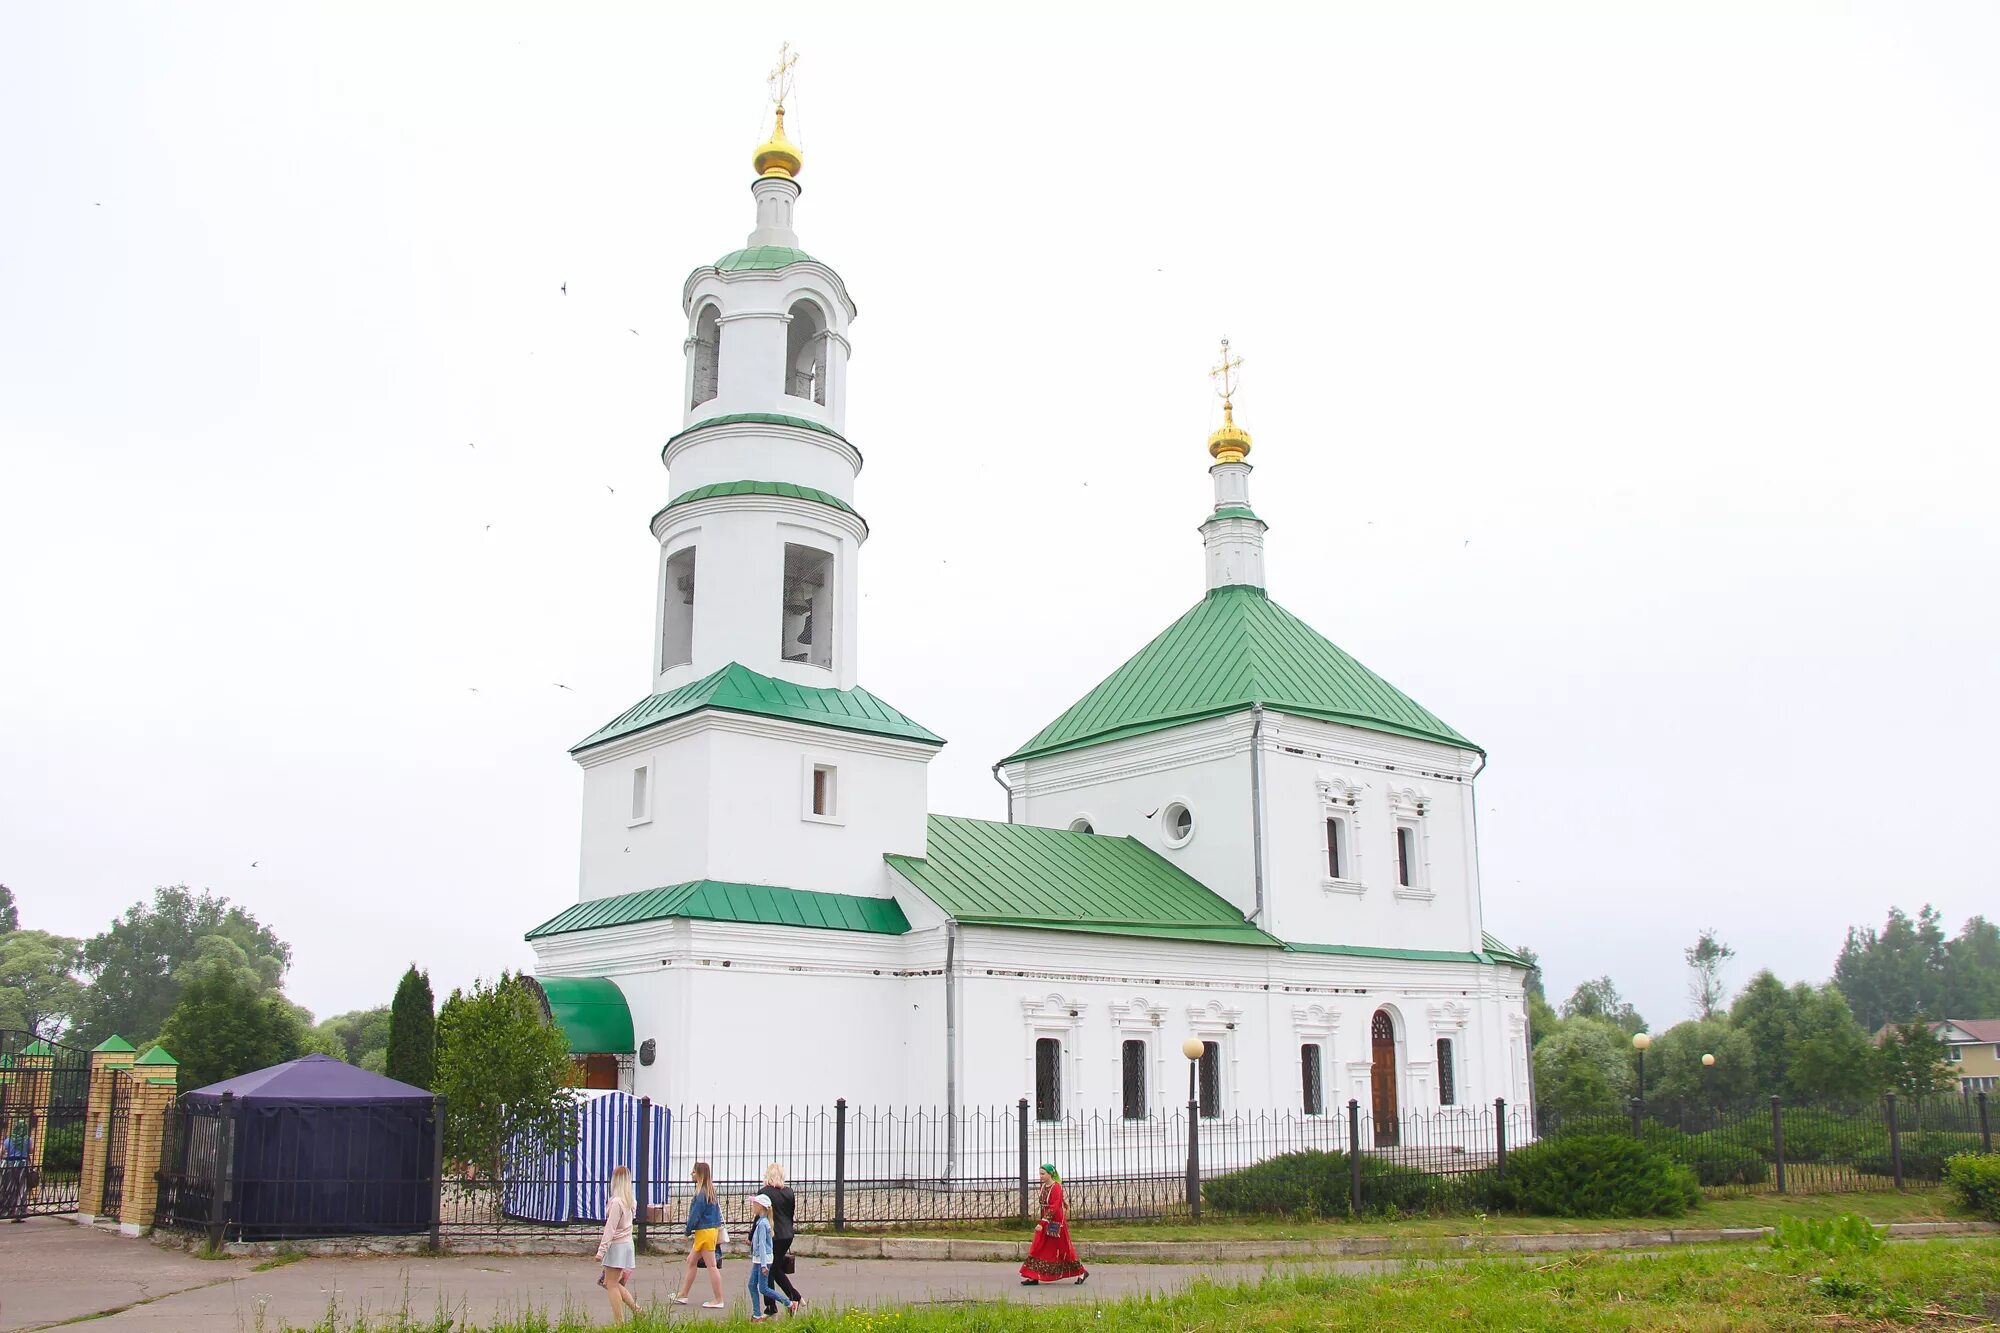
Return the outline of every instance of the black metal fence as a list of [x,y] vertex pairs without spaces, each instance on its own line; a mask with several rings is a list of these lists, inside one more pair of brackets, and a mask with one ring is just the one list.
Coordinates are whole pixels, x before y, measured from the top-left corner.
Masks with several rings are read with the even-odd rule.
[[[1071,1213],[1079,1220],[1192,1218],[1241,1196],[1242,1186],[1217,1181],[1289,1153],[1342,1153],[1338,1159],[1302,1159],[1301,1170],[1338,1173],[1326,1212],[1455,1211],[1492,1208],[1511,1156],[1543,1140],[1595,1132],[1636,1137],[1690,1167],[1709,1196],[1887,1190],[1937,1181],[1951,1154],[1993,1150],[1986,1094],[1836,1105],[1637,1103],[1586,1115],[1536,1116],[1504,1103],[1409,1112],[1380,1123],[1355,1101],[1316,1116],[1287,1111],[1192,1116],[1183,1108],[1042,1118],[1028,1099],[994,1108],[754,1107],[693,1107],[667,1113],[637,1101],[636,1120],[654,1131],[624,1138],[631,1151],[569,1153],[560,1161],[529,1151],[484,1172],[438,1163],[405,1182],[431,1191],[425,1218],[433,1244],[471,1248],[557,1240],[587,1249],[599,1224],[613,1166],[629,1166],[643,1202],[640,1239],[679,1237],[692,1192],[693,1163],[710,1163],[729,1225],[747,1225],[749,1196],[763,1186],[767,1165],[780,1164],[797,1199],[798,1225],[832,1230],[917,1224],[1027,1222],[1039,1208],[1038,1173],[1045,1162],[1061,1172]],[[160,1223],[227,1237],[230,1201],[256,1182],[232,1178],[228,1120],[181,1111],[168,1118]],[[349,1145],[353,1162],[371,1160]]]
[[90,1081],[90,1058],[87,1050],[40,1038],[32,1032],[0,1029],[0,1218],[78,1212]]

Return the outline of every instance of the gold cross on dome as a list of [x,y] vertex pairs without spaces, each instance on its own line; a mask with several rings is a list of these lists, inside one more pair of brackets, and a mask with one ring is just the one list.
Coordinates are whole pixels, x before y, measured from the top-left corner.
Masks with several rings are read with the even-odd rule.
[[1236,384],[1235,372],[1243,363],[1241,356],[1231,357],[1229,340],[1225,337],[1221,342],[1221,360],[1208,374],[1217,382],[1217,391],[1227,407],[1232,397]]
[[797,55],[790,51],[789,42],[784,42],[781,47],[778,63],[766,76],[772,102],[782,110],[792,88],[791,70],[797,63]]

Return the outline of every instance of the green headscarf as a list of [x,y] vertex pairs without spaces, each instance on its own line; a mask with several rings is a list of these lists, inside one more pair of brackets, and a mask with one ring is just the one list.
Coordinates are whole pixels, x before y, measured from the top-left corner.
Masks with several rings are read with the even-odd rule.
[[1044,1163],[1040,1169],[1048,1175],[1058,1183],[1061,1181],[1061,1177],[1053,1164]]

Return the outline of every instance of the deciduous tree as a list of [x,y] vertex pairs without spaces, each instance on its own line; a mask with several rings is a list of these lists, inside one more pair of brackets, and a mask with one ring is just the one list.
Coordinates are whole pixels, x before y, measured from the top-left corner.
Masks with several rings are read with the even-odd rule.
[[291,948],[239,906],[204,889],[198,896],[183,885],[158,887],[150,903],[139,902],[83,946],[82,970],[89,982],[76,1040],[89,1045],[115,1033],[139,1045],[155,1037],[179,1002],[189,965],[203,956],[204,941],[217,936],[234,944],[270,989],[278,986],[290,962]]
[[1610,1021],[1595,1017],[1578,1017],[1562,1020],[1534,1051],[1535,1094],[1543,1109],[1561,1118],[1615,1112],[1631,1094],[1634,1084],[1634,1058],[1628,1034]]
[[303,1051],[304,1031],[294,1008],[280,994],[260,987],[252,972],[214,960],[185,979],[178,1003],[162,1027],[158,1041],[178,1059],[182,1088],[193,1088],[297,1058]]
[[1945,938],[1937,911],[1926,904],[1913,920],[1899,908],[1891,908],[1883,929],[1849,927],[1842,951],[1836,961],[1834,978],[1858,1021],[1870,1032],[1890,1023],[1902,1023],[1921,1015],[1936,1018],[1949,1016],[1942,1013],[1944,994]]
[[497,982],[476,981],[470,993],[455,989],[438,1013],[435,1090],[446,1097],[445,1152],[452,1159],[496,1179],[511,1153],[558,1151],[573,1143],[576,1129],[571,1088],[576,1081],[567,1041],[559,1027],[546,1021],[537,1000],[519,978],[503,973]]
[[81,953],[78,940],[41,931],[16,929],[0,937],[0,1028],[18,1028],[51,1039],[61,1036],[79,1006],[84,987],[73,974]]
[[1956,1089],[1957,1079],[1946,1060],[1946,1049],[1942,1040],[1921,1020],[1897,1025],[1883,1035],[1878,1048],[1878,1062],[1883,1086],[1904,1095],[1922,1098]]
[[1606,975],[1580,984],[1560,1008],[1564,1019],[1593,1018],[1606,1020],[1629,1035],[1646,1030],[1645,1021],[1632,1005],[1621,997],[1610,977]]
[[1734,949],[1721,942],[1714,928],[1704,928],[1699,933],[1696,943],[1683,951],[1691,973],[1689,992],[1696,1017],[1705,1020],[1713,1018],[1724,1006],[1726,991],[1721,978],[1722,967],[1736,955]]

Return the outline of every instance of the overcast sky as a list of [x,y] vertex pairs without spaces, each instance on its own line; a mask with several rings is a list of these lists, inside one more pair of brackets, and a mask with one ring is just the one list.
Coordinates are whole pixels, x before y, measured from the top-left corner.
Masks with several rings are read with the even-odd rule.
[[1215,340],[1235,342],[1273,596],[1489,750],[1478,796],[1487,927],[1542,952],[1553,994],[1607,969],[1659,1028],[1687,1011],[1681,949],[1709,924],[1739,951],[1729,976],[1827,977],[1846,926],[1933,901],[1951,926],[2000,904],[1992,858],[2000,607],[1994,451],[2000,436],[2000,8],[1986,3],[1007,7],[130,5],[14,2],[0,9],[0,857],[28,925],[88,936],[158,883],[204,885],[243,903],[296,946],[290,993],[320,1014],[385,1002],[408,961],[427,964],[440,990],[532,961],[521,932],[575,900],[580,780],[565,748],[648,692],[661,442],[679,426],[683,277],[741,242],[752,223],[748,156],[767,126],[763,76],[784,38],[802,53],[791,127],[806,151],[801,243],[841,271],[857,303],[847,432],[865,454],[861,681],[951,741],[930,769],[933,810],[1003,818],[989,768],[1199,598]]

